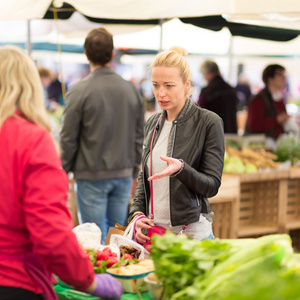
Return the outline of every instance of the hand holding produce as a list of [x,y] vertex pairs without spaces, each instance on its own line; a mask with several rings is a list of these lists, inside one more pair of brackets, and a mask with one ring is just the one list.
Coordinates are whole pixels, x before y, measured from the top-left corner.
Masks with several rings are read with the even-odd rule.
[[116,300],[120,299],[122,294],[123,290],[121,283],[112,276],[108,274],[96,274],[95,276],[96,284],[96,288],[92,294],[94,296],[95,296],[111,300]]

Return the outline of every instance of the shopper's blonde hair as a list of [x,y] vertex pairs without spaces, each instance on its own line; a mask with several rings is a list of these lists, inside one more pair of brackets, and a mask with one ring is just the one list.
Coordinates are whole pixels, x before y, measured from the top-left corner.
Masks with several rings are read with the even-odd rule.
[[29,121],[42,127],[49,131],[51,127],[48,115],[45,106],[43,90],[37,67],[31,58],[20,48],[13,46],[0,47],[0,128],[6,119],[14,115],[16,109],[18,109]]
[[[175,47],[172,47],[168,50],[162,52],[157,55],[151,66],[151,70],[155,67],[159,66],[174,67],[178,68],[183,82],[184,83],[191,79],[191,74],[189,65],[185,57],[186,55],[187,57],[188,52],[187,50],[181,47],[173,46]],[[186,92],[186,96],[190,96],[191,94],[191,88]]]

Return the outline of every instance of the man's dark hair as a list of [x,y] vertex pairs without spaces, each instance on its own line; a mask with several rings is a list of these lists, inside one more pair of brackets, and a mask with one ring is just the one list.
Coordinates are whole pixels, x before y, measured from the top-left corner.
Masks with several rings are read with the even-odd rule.
[[271,64],[273,65],[268,65],[264,70],[262,75],[262,79],[265,84],[267,84],[269,78],[273,78],[275,75],[277,71],[285,71],[285,68],[283,66],[276,64]]
[[112,58],[112,52],[114,47],[113,44],[113,37],[106,29],[102,28],[97,28],[99,29],[95,29],[91,30],[85,40],[84,47],[85,52],[87,57],[90,62],[96,65],[100,65],[102,66],[109,62]]

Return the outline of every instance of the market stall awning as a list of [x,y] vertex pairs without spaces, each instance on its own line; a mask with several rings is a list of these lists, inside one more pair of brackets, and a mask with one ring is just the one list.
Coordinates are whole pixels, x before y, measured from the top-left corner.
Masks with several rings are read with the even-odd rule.
[[259,26],[250,24],[239,23],[235,22],[230,22],[220,15],[215,16],[208,16],[192,18],[180,18],[181,22],[187,23],[203,28],[215,31],[220,31],[225,27],[229,29],[229,30],[233,36],[239,36],[253,38],[268,40],[279,41],[283,41],[283,42],[291,40],[295,38],[300,34],[300,30],[294,30],[286,29],[275,27]]

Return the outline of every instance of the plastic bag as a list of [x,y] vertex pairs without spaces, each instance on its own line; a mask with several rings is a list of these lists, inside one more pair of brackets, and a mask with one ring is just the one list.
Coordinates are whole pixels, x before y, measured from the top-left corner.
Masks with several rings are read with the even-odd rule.
[[94,249],[98,250],[99,248],[100,250],[104,247],[101,244],[101,239],[102,233],[100,228],[94,223],[84,223],[73,228],[72,231],[74,232],[81,247],[85,249]]
[[144,247],[133,240],[134,221],[130,223],[127,227],[123,235],[116,234],[112,234],[110,238],[110,246],[120,248],[120,246],[126,246],[131,247],[139,251],[140,251],[139,259],[144,259],[149,257],[149,253]]

